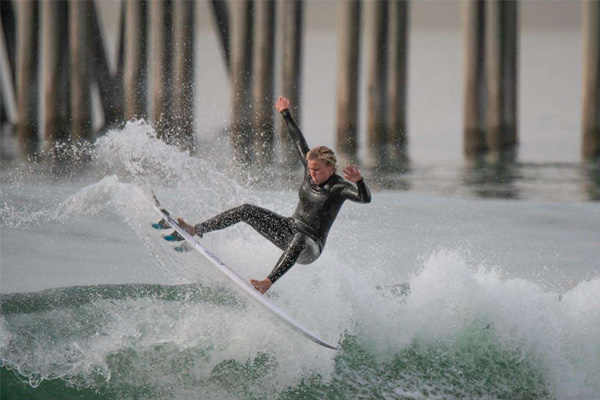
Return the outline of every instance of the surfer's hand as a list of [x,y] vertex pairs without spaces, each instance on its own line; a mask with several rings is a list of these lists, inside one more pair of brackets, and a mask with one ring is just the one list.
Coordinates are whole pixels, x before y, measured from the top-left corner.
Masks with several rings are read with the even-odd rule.
[[357,166],[355,165],[348,165],[347,167],[343,169],[345,176],[344,176],[346,180],[356,183],[362,179],[362,176]]
[[250,282],[254,288],[262,294],[264,294],[272,285],[271,279],[267,278],[265,280],[261,281],[256,280],[251,278]]
[[193,236],[196,235],[196,230],[195,226],[188,224],[182,219],[184,218],[178,218],[177,221],[180,226],[184,229],[191,235]]
[[276,110],[281,113],[284,110],[286,110],[290,108],[291,104],[289,100],[287,98],[279,96],[277,100],[275,106]]

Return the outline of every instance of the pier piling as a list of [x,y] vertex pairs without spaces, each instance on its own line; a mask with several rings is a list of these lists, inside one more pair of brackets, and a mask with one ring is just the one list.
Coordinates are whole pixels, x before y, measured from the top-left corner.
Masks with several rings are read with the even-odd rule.
[[[15,8],[19,8],[19,3],[15,3],[13,7],[13,1],[0,1],[0,24],[3,31],[3,35],[6,45],[6,52],[12,75],[11,77],[14,83],[16,80],[16,75],[17,43],[17,32],[18,26],[17,17],[15,14]],[[39,22],[37,22],[39,27]]]
[[157,132],[157,136],[168,143],[172,143],[172,78],[172,32],[173,28],[172,17],[173,2],[170,0],[152,0],[150,4],[151,6],[151,44],[152,48],[151,52],[152,58],[151,65],[152,87],[152,105],[153,111],[152,116]]
[[485,138],[485,104],[486,100],[485,58],[486,49],[485,42],[485,0],[465,0],[463,4],[463,21],[465,29],[464,48],[465,83],[464,92],[464,129],[463,136],[464,152],[467,157],[473,157],[485,151],[486,147]]
[[194,72],[195,24],[195,2],[185,0],[176,0],[174,4],[174,50],[173,71],[174,75],[173,94],[173,110],[174,126],[173,133],[176,142],[182,150],[194,150],[194,99],[195,95]]
[[274,89],[274,74],[275,10],[275,2],[267,1],[259,1],[255,5],[256,30],[255,34],[256,48],[254,52],[253,69],[254,75],[253,86],[254,124],[253,129],[255,140],[255,151],[256,161],[260,166],[273,163],[274,127],[274,111],[273,107]]
[[497,153],[509,149],[517,143],[517,120],[516,109],[517,87],[517,74],[516,70],[517,58],[517,2],[511,1],[490,0],[486,3],[487,9],[488,36],[487,41],[487,116],[487,148],[492,152]]
[[388,136],[389,142],[388,151],[391,161],[402,164],[406,155],[407,133],[406,134],[407,98],[407,76],[408,44],[409,4],[408,0],[398,0],[391,3],[392,27],[392,42],[389,49],[392,50],[392,67],[389,85],[390,90],[389,95],[389,131]]
[[220,0],[212,0],[211,2],[214,16],[225,61],[225,65],[228,73],[231,73],[230,29],[229,26],[229,9],[226,1]]
[[370,42],[368,90],[367,98],[368,104],[367,128],[368,152],[366,164],[370,167],[382,167],[387,164],[388,158],[386,153],[387,147],[387,111],[388,57],[388,38],[389,4],[388,0],[382,0],[371,3],[373,10]]
[[125,8],[126,16],[124,62],[123,82],[124,104],[124,116],[125,120],[130,120],[136,118],[145,118],[147,115],[147,31],[146,23],[147,19],[147,4],[146,0],[140,0],[136,1],[127,1]]
[[338,21],[339,49],[338,91],[337,106],[337,139],[338,161],[343,164],[357,161],[359,121],[358,116],[359,98],[360,33],[361,29],[361,0],[350,0],[339,4],[340,10],[340,17]]
[[18,3],[17,61],[16,66],[17,92],[18,133],[20,154],[25,158],[32,156],[38,150],[39,142],[38,118],[39,100],[38,102],[39,86],[38,70],[39,62],[39,15],[40,4],[36,1],[23,1]]
[[69,72],[69,63],[63,61],[68,60],[68,44],[69,40],[68,29],[68,2],[64,0],[41,1],[43,18],[43,83],[44,130],[46,139],[46,150],[50,150],[57,161],[64,161],[68,155],[65,148],[60,146],[68,141],[70,130],[70,112],[69,101],[70,97]]
[[103,36],[100,29],[98,16],[96,8],[96,1],[92,0],[89,5],[92,48],[91,65],[91,73],[97,84],[104,117],[104,126],[101,130],[117,125],[123,119],[123,74],[125,13],[126,1],[120,1],[121,11],[119,26],[119,35],[117,61],[116,71],[111,73],[105,47]]
[[[300,126],[302,117],[301,112],[302,46],[304,4],[303,0],[283,0],[281,3],[283,10],[282,73],[282,94],[289,99],[292,105],[292,113],[296,121]],[[280,148],[281,152],[281,159],[284,165],[291,167],[298,165],[297,156],[288,137],[287,128],[283,120],[280,124],[279,135],[281,144]]]
[[583,136],[582,151],[583,158],[591,160],[600,158],[600,2],[596,0],[586,0],[583,8],[584,55],[584,81],[582,131]]
[[231,139],[234,159],[241,165],[247,165],[251,163],[252,159],[251,143],[252,139],[251,97],[252,93],[252,58],[253,42],[252,38],[253,28],[252,24],[253,10],[253,0],[232,3],[232,26],[231,61],[232,93]]
[[88,1],[70,1],[69,6],[69,30],[70,38],[69,42],[70,50],[70,103],[72,115],[71,124],[71,136],[74,141],[79,141],[83,140],[90,141],[92,136],[91,116],[90,65],[91,53],[89,45],[92,39],[90,29],[90,20],[91,3]]

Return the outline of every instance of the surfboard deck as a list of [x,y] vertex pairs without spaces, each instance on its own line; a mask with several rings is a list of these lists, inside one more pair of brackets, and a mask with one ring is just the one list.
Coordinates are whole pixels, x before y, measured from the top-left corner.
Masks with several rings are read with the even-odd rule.
[[274,304],[266,297],[259,292],[242,277],[231,269],[178,224],[161,206],[159,201],[153,192],[152,195],[155,203],[154,207],[165,221],[189,243],[195,249],[214,265],[232,282],[242,289],[247,295],[284,323],[293,330],[314,342],[324,347],[335,350],[339,350],[338,347],[327,342],[311,331],[303,326],[295,320],[283,310]]

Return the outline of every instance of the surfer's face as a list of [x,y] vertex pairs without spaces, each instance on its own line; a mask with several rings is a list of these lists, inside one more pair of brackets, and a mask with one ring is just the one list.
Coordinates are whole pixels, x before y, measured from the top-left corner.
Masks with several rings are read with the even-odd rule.
[[328,164],[321,160],[309,159],[308,162],[308,167],[310,175],[313,181],[318,185],[325,183],[333,174],[334,166]]

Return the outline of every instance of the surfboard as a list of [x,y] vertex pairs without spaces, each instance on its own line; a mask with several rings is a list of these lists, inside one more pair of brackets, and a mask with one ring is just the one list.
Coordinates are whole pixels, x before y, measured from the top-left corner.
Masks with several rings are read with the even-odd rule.
[[274,304],[266,297],[259,292],[237,273],[230,268],[178,224],[161,206],[159,201],[156,196],[152,193],[155,203],[154,207],[165,221],[189,243],[196,250],[201,254],[209,261],[234,284],[241,288],[243,292],[269,312],[293,330],[314,342],[322,346],[330,349],[339,350],[338,347],[325,341],[295,320],[283,310]]

